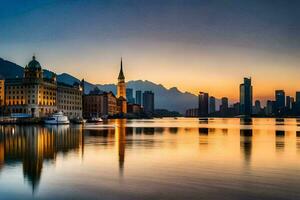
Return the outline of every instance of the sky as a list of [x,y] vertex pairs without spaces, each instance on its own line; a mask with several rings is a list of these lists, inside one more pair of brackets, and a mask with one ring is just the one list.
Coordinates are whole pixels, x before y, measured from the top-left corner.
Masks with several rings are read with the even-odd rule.
[[243,81],[243,77],[252,77],[254,92],[254,99],[264,99],[273,98],[275,89],[284,89],[288,95],[294,95],[295,91],[300,89],[300,1],[296,0],[182,0],[114,0],[105,1],[97,0],[25,0],[0,0],[0,57],[24,66],[30,61],[33,53],[44,68],[60,73],[65,72],[93,83],[115,83],[117,79],[121,57],[123,57],[124,72],[127,80],[147,80],[162,84],[168,88],[176,86],[180,91],[188,91],[196,94],[200,91],[204,91],[215,97],[228,96],[232,102],[239,99],[239,84]]

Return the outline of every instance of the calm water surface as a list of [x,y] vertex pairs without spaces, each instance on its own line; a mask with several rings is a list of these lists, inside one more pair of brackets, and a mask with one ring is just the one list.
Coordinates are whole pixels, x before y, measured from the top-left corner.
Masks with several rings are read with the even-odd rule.
[[250,120],[230,119],[214,119],[202,120],[181,118],[183,119],[127,120],[121,120],[109,121],[103,124],[98,124],[58,126],[0,126],[0,199],[140,199],[300,199],[300,122],[295,119],[276,120],[272,119],[254,119]]

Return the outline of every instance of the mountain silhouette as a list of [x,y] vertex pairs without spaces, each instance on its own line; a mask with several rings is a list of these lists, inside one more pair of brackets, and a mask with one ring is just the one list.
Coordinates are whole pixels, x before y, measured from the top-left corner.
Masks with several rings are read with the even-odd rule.
[[[197,107],[197,96],[191,93],[186,92],[182,92],[175,87],[167,89],[163,85],[154,83],[150,81],[146,80],[137,80],[133,81],[126,82],[127,88],[132,88],[135,92],[136,90],[147,91],[153,91],[155,95],[155,109],[167,109],[171,111],[177,111],[183,114],[187,108],[193,108]],[[23,77],[23,67],[12,62],[0,58],[0,77],[9,78],[19,77]],[[85,81],[85,93],[87,94],[96,87],[104,91],[111,91],[116,94],[116,84],[93,84]],[[67,73],[57,74],[57,81],[67,84],[72,85],[76,82],[80,82],[81,80]],[[48,70],[44,69],[44,77],[51,77],[52,72]]]
[[[150,81],[146,80],[137,80],[135,81],[130,81],[126,83],[127,88],[131,88],[135,91],[137,90],[146,91],[150,90],[154,92],[155,96],[155,108],[160,109],[167,109],[173,111],[177,111],[183,114],[187,108],[196,108],[198,100],[197,96],[191,93],[187,92],[183,92],[179,91],[176,87],[173,87],[169,89],[165,88],[163,85],[154,83]],[[99,84],[97,85],[100,90],[107,91],[111,91],[116,94],[116,85],[114,84],[105,84],[103,85]]]

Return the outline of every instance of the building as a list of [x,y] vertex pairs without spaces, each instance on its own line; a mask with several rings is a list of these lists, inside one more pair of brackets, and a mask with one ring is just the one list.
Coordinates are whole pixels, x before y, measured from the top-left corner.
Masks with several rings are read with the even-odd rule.
[[143,108],[145,113],[148,114],[153,114],[154,112],[154,106],[155,108],[154,101],[154,93],[151,91],[145,91],[143,94]]
[[135,94],[136,105],[137,104],[142,105],[142,91],[138,90],[137,90]]
[[261,111],[261,102],[258,100],[256,100],[254,106],[252,110],[252,114],[255,114],[256,115],[260,113]]
[[[79,87],[75,88],[72,86],[62,86],[58,84],[56,78],[56,74],[52,73],[51,77],[44,77],[42,68],[39,62],[37,61],[35,56],[33,56],[31,61],[25,66],[24,71],[24,77],[20,78],[13,78],[2,80],[0,84],[4,85],[4,91],[2,91],[1,96],[2,100],[4,97],[4,103],[2,106],[2,113],[6,115],[14,113],[20,113],[29,115],[35,117],[43,117],[49,115],[58,110],[58,109],[65,105],[72,106],[67,109],[62,109],[62,111],[66,111],[70,114],[72,112],[71,116],[76,115],[81,116],[81,111],[80,110],[82,105],[80,100],[81,92]],[[75,93],[77,98],[69,98],[69,93],[68,96],[68,102],[64,102],[60,105],[57,101],[63,96],[68,95],[64,93],[62,93],[61,87],[66,87],[71,88],[67,91],[72,91],[72,93]],[[57,96],[59,91],[59,97]],[[70,95],[73,97],[74,95]]]
[[133,96],[133,89],[131,88],[126,88],[126,99],[128,103],[133,104],[135,103],[135,100]]
[[137,114],[141,113],[142,109],[140,104],[127,104],[127,113],[130,113]]
[[227,110],[228,112],[229,105],[229,101],[227,97],[222,97],[221,99],[220,112],[224,114],[226,114]]
[[201,117],[207,117],[208,115],[208,106],[209,108],[208,102],[209,104],[208,100],[209,96],[208,93],[203,92],[199,92],[198,99],[198,107],[199,111],[198,116]]
[[56,95],[57,89],[56,76],[54,73],[51,78],[44,78],[42,68],[40,64],[36,59],[34,55],[31,61],[26,66],[24,70],[24,78],[19,78],[5,79],[5,95],[4,93],[5,99],[4,108],[3,112],[6,114],[17,113],[21,113],[30,115],[34,117],[40,117],[45,116],[54,112],[57,110],[56,101]]
[[284,113],[286,104],[285,103],[285,94],[284,90],[276,90],[275,93],[275,114],[280,115],[282,115]]
[[97,117],[108,116],[112,116],[116,114],[117,114],[117,99],[113,93],[111,92],[100,92],[98,93],[94,92],[90,92],[90,94],[84,95],[83,98],[83,117],[86,118]]
[[268,100],[266,105],[265,114],[268,116],[272,116],[273,114],[273,113],[274,107],[273,109],[274,105],[274,102],[270,100]]
[[292,108],[292,97],[290,96],[286,96],[286,109],[289,110]]
[[5,102],[5,95],[4,97],[5,93],[5,82],[4,78],[1,78],[0,81],[0,106],[3,106]]
[[198,117],[199,113],[199,112],[198,108],[195,108],[191,109],[187,109],[185,115],[187,117]]
[[209,99],[209,113],[215,113],[216,111],[216,101],[215,97],[211,96]]
[[240,114],[246,116],[250,116],[252,113],[253,95],[253,88],[251,84],[251,78],[244,78],[244,83],[240,84]]
[[122,114],[126,114],[127,112],[127,105],[126,94],[126,90],[125,77],[123,72],[122,57],[121,59],[121,63],[120,70],[118,78],[117,89],[117,104],[118,108],[117,109],[118,113]]
[[62,83],[58,83],[57,86],[57,109],[62,112],[71,119],[74,118],[78,117],[82,117],[82,99],[83,91],[81,87],[81,84],[77,83],[76,83],[72,86]]

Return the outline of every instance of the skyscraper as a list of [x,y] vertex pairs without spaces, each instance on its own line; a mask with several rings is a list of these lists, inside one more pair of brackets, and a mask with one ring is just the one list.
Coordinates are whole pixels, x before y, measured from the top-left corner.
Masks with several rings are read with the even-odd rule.
[[133,95],[133,89],[131,88],[126,88],[126,98],[128,103],[134,104],[135,102]]
[[139,90],[137,90],[135,96],[136,104],[142,105],[142,92]]
[[215,97],[211,96],[209,99],[209,113],[215,113],[216,111],[216,107],[215,109],[216,105],[216,101]]
[[285,107],[285,94],[284,90],[276,90],[275,93],[275,110],[276,114],[280,115],[283,114]]
[[290,96],[286,96],[286,106],[287,110],[290,110],[292,106],[291,98],[292,99]]
[[222,96],[221,101],[220,111],[224,113],[228,110],[229,105],[229,101],[227,97],[223,97]]
[[252,114],[252,110],[253,94],[253,88],[251,84],[251,78],[244,78],[244,83],[240,84],[240,114],[242,115],[249,116]]
[[145,91],[143,94],[143,108],[145,112],[145,113],[149,114],[153,114],[154,112],[154,93],[151,91]]
[[199,108],[198,106],[199,112],[199,117],[207,117],[208,115],[208,100],[209,96],[208,93],[202,92],[200,92],[198,96],[199,100]]

